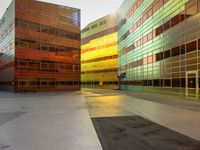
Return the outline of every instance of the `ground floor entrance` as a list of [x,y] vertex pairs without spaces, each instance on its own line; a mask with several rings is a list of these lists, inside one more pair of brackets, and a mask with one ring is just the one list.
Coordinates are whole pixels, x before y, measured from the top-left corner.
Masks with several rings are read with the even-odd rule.
[[198,71],[187,71],[186,74],[186,89],[185,87],[186,91],[185,91],[186,93],[186,97],[193,97],[198,98],[199,96],[199,82]]

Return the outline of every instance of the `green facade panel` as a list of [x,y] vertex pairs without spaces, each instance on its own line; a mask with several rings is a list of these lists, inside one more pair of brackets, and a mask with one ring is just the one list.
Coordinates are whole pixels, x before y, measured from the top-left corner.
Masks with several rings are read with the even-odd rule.
[[[122,80],[122,89],[138,91],[149,91],[182,95],[198,97],[199,95],[199,62],[200,36],[200,0],[178,0],[174,1],[166,0],[125,0],[119,9],[118,20],[119,27],[118,28],[118,39],[119,43],[118,47],[119,51],[119,58],[118,63],[119,69],[119,73],[126,73],[126,77]],[[187,74],[194,76],[190,78]]]
[[0,54],[1,52],[0,59],[1,66],[0,69],[0,83],[3,83],[1,82],[2,80],[5,84],[0,85],[0,89],[5,89],[12,90],[12,87],[8,85],[11,85],[13,80],[14,80],[14,67],[8,68],[10,69],[4,69],[9,65],[14,66],[15,52],[15,18],[15,1],[13,0],[7,9],[0,21]]

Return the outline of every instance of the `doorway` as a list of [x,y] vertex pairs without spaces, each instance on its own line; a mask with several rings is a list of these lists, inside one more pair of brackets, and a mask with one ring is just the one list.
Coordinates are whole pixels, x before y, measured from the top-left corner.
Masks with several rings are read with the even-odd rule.
[[199,84],[198,71],[187,71],[186,74],[186,97],[191,97],[198,98],[199,92]]

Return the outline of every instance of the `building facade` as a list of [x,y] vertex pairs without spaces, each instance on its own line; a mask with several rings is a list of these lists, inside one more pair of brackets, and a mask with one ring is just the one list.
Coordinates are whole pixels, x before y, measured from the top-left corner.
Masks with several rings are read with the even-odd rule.
[[85,87],[111,88],[117,88],[118,86],[118,80],[117,76],[118,70],[118,62],[117,64],[118,56],[118,51],[117,28],[117,24],[116,15],[112,14],[99,19],[91,23],[84,28],[81,33],[81,40],[82,38],[81,45],[81,78],[82,86]]
[[33,0],[13,0],[1,20],[0,34],[1,38],[0,43],[1,41],[0,71],[0,89],[9,89],[17,92],[30,91],[68,90],[76,90],[80,89],[80,16],[80,10],[74,8],[56,5]]
[[147,0],[125,0],[119,9],[118,20],[119,59],[119,73],[127,75],[123,78],[122,85],[122,89],[137,91],[145,91],[190,96],[198,98],[200,93],[199,89],[200,73],[200,0]]
[[11,90],[13,90],[13,84],[15,71],[14,67],[15,59],[15,1],[12,1],[8,8],[1,19],[0,20],[0,89]]

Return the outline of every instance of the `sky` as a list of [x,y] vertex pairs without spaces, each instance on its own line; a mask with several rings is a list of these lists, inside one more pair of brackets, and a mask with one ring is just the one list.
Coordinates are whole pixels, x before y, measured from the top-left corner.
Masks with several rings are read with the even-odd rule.
[[[82,29],[88,24],[91,22],[104,16],[111,13],[114,13],[117,9],[122,4],[123,0],[39,0],[41,1],[53,3],[57,4],[62,5],[73,7],[81,9],[81,27]],[[1,18],[7,7],[8,7],[12,0],[0,0],[0,18]]]

